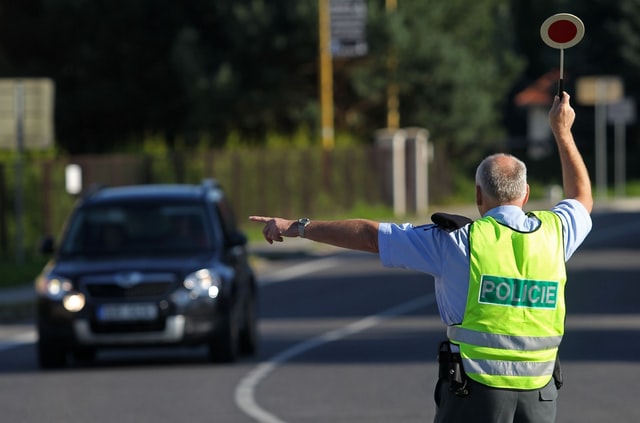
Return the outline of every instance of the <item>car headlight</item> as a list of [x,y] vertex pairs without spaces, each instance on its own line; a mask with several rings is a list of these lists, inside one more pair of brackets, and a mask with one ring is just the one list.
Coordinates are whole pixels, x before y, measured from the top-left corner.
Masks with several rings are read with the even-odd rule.
[[72,291],[73,285],[69,279],[52,274],[41,274],[36,281],[36,293],[54,300],[61,300],[64,296]]
[[71,281],[66,278],[51,274],[41,274],[36,281],[36,292],[39,294],[52,300],[61,301],[65,309],[72,312],[77,312],[83,309],[86,303],[85,295],[74,290]]
[[71,312],[77,312],[83,309],[86,303],[86,300],[84,294],[76,292],[65,295],[62,301],[65,309]]
[[220,292],[221,282],[220,276],[216,273],[208,269],[202,269],[188,275],[184,280],[183,284],[186,289],[190,291],[190,297],[194,299],[200,297],[217,298]]

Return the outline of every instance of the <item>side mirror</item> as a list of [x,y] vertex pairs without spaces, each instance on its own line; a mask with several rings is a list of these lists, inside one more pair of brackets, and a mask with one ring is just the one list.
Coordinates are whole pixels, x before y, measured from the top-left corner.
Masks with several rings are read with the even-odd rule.
[[52,254],[55,250],[55,242],[53,237],[51,236],[46,236],[41,239],[40,243],[39,248],[40,253],[45,254]]
[[248,240],[245,234],[243,233],[238,231],[230,235],[229,240],[229,246],[232,247],[239,246],[243,246],[247,244]]

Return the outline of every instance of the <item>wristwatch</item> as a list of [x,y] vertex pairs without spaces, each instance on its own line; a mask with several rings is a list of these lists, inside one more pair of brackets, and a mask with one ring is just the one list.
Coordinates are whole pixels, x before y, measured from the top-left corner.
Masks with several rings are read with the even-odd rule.
[[299,237],[304,238],[305,236],[305,230],[306,226],[310,224],[311,220],[308,218],[300,218],[298,221],[298,225]]

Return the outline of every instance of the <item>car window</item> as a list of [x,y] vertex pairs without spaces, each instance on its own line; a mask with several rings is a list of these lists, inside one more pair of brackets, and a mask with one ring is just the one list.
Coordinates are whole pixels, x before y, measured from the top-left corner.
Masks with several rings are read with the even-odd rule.
[[236,231],[236,224],[234,212],[229,203],[225,199],[221,199],[217,204],[216,208],[222,222],[223,229],[226,239]]
[[212,247],[213,229],[208,222],[203,204],[170,204],[136,203],[85,207],[78,210],[72,219],[60,249],[61,255],[99,255],[122,254],[175,253],[207,249]]

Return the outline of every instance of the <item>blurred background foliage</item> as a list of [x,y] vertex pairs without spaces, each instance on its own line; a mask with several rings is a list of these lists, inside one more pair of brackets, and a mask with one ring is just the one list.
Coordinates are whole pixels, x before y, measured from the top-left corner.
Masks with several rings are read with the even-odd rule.
[[[318,66],[318,1],[248,0],[221,1],[205,0],[1,0],[0,5],[0,77],[51,77],[56,83],[56,139],[59,150],[69,154],[140,150],[148,137],[163,139],[169,148],[187,148],[204,144],[214,147],[242,144],[266,145],[269,134],[300,142],[302,133],[310,143],[319,143]],[[358,59],[334,59],[334,79],[336,130],[349,133],[361,142],[371,142],[373,130],[386,126],[386,88],[391,78],[386,66],[390,51],[397,57],[401,125],[427,127],[436,143],[443,143],[459,160],[473,162],[488,148],[496,149],[508,136],[524,131],[524,118],[512,103],[513,94],[558,65],[558,52],[542,44],[538,30],[545,18],[560,11],[579,15],[587,28],[585,39],[566,54],[567,89],[579,75],[612,74],[624,76],[628,96],[635,97],[640,84],[640,4],[635,0],[428,0],[399,0],[397,9],[389,14],[383,0],[368,0],[367,36],[370,54]],[[592,121],[591,113],[583,121]]]
[[[620,75],[624,80],[626,97],[637,98],[640,88],[640,2],[633,0],[398,0],[396,10],[388,11],[386,0],[367,0],[367,56],[333,60],[336,148],[332,160],[339,165],[331,176],[321,175],[318,39],[318,0],[0,0],[0,78],[47,77],[55,82],[55,147],[48,151],[26,151],[27,215],[27,235],[32,245],[37,233],[58,228],[73,199],[63,196],[63,165],[77,156],[135,154],[145,163],[152,160],[154,180],[165,182],[198,182],[203,175],[221,178],[226,185],[249,196],[260,180],[263,190],[277,190],[283,185],[292,187],[292,195],[310,195],[295,185],[310,174],[319,188],[313,201],[300,206],[298,198],[282,205],[284,212],[308,211],[309,204],[346,215],[353,211],[374,210],[385,202],[373,193],[355,196],[353,191],[377,190],[367,158],[361,158],[374,143],[375,131],[387,125],[387,88],[394,79],[398,83],[401,127],[427,127],[436,152],[430,195],[437,201],[472,201],[474,166],[488,152],[509,151],[527,160],[533,191],[543,197],[547,185],[560,182],[557,156],[526,157],[526,110],[513,102],[516,94],[559,66],[559,52],[546,46],[539,36],[540,25],[550,15],[564,11],[581,17],[587,30],[583,41],[565,53],[565,88],[574,96],[576,78],[588,75]],[[578,115],[573,133],[590,169],[594,169],[594,109],[573,103]],[[626,127],[628,178],[640,179],[640,166],[635,165],[640,142],[636,124]],[[6,186],[12,187],[15,152],[0,150],[0,163],[4,163]],[[203,174],[199,168],[207,154],[234,159]],[[238,199],[240,213],[255,212],[258,205],[266,212],[278,211],[275,206]],[[46,168],[51,165],[51,189],[59,190],[48,200],[39,198]],[[13,238],[12,196],[9,188],[3,199],[9,225],[5,238]],[[340,183],[350,171],[363,185],[347,187]],[[395,76],[389,72],[389,57],[397,61]],[[42,209],[47,200],[56,204],[57,210]],[[53,213],[53,229],[42,222]],[[305,156],[303,163],[287,158]],[[112,175],[125,168],[109,168]],[[116,163],[131,162],[116,156]],[[237,174],[246,184],[240,187]]]

